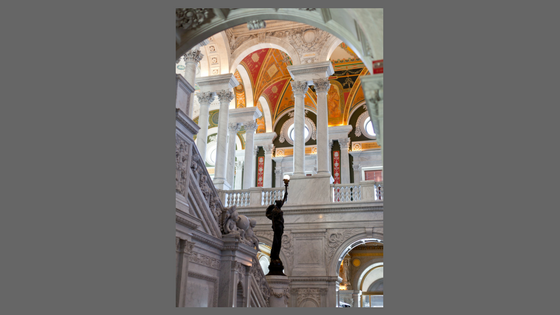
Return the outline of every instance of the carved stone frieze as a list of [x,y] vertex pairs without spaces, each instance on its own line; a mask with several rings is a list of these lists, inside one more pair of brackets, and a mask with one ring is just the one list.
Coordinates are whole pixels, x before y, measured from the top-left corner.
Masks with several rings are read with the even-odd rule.
[[258,250],[258,245],[259,241],[253,230],[256,225],[256,220],[249,218],[244,215],[239,215],[236,209],[236,206],[231,206],[231,207],[224,209],[222,213],[222,222],[221,226],[223,235],[225,237],[238,239],[240,242],[253,247]]
[[186,29],[184,30],[194,29],[206,22],[210,12],[213,9],[203,8],[176,8],[176,27]]
[[220,260],[193,251],[189,257],[189,262],[190,262],[205,266],[215,269],[220,269]]
[[184,196],[186,193],[186,181],[188,174],[188,169],[187,162],[189,155],[189,150],[188,143],[177,135],[176,136],[176,192]]
[[226,90],[222,90],[218,92],[216,92],[220,102],[224,102],[228,103],[232,101],[234,97],[234,93],[231,91]]
[[325,294],[326,294],[327,290],[324,288],[298,288],[290,290],[294,293],[298,295],[297,296],[296,306],[300,308],[304,300],[309,299],[313,300],[320,308],[321,304],[321,296]]

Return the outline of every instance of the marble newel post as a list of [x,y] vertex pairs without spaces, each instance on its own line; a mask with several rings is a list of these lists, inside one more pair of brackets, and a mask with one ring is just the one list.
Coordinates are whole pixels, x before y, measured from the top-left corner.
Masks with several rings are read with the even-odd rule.
[[198,134],[197,141],[197,146],[201,155],[203,159],[206,159],[206,153],[207,137],[209,121],[209,107],[210,103],[214,100],[215,96],[215,92],[200,92],[196,94],[198,98],[200,105],[200,109],[199,122],[200,130]]
[[263,188],[272,188],[272,152],[274,148],[274,144],[271,144],[263,146],[264,152],[265,150],[264,172],[264,179]]
[[[204,56],[200,51],[199,45],[189,51],[182,56],[185,62],[185,77],[186,81],[194,87],[195,85],[196,69],[198,62],[200,62]],[[189,103],[190,105],[187,110],[186,114],[192,119],[193,113],[193,107],[192,96]]]
[[254,175],[254,135],[256,130],[258,126],[255,121],[250,121],[243,124],[245,128],[246,132],[245,147],[245,154],[243,182],[243,189],[247,189],[252,188],[252,184]]
[[340,138],[342,139],[338,139],[339,145],[340,143],[341,155],[341,184],[350,184],[349,167],[350,169],[349,160],[349,148],[350,138]]
[[217,144],[216,145],[217,149],[215,171],[214,183],[217,189],[228,190],[231,188],[230,183],[228,183],[226,179],[227,159],[227,132],[229,116],[228,115],[230,102],[234,97],[232,91],[224,89],[216,93],[220,101],[219,119],[218,126]]
[[304,170],[305,156],[305,139],[304,135],[305,127],[304,119],[305,119],[304,97],[308,89],[308,85],[307,81],[294,81],[290,83],[295,97],[294,114],[294,139],[293,162],[293,174],[304,176],[305,174]]
[[272,275],[267,275],[266,280],[270,287],[272,291],[269,298],[270,303],[270,307],[288,307],[289,305],[290,292],[289,291],[289,281],[288,277],[284,276]]
[[314,86],[317,93],[317,153],[318,173],[330,174],[329,164],[330,157],[329,153],[328,132],[328,116],[327,95],[330,85],[328,79],[321,79],[319,80],[314,80]]
[[227,162],[227,178],[226,176],[227,181],[233,189],[234,179],[235,157],[236,152],[235,148],[237,133],[241,128],[242,125],[239,123],[230,123],[228,127],[228,146],[227,153],[228,157]]

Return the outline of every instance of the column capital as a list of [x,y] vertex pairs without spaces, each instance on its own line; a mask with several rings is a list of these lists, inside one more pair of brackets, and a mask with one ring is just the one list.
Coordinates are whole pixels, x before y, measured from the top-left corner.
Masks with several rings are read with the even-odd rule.
[[224,102],[228,103],[232,101],[230,100],[233,100],[234,96],[232,91],[230,91],[223,89],[225,90],[223,90],[216,92],[220,102]]
[[358,163],[354,163],[353,166],[352,166],[355,171],[363,169],[362,168],[362,166]]
[[244,161],[240,160],[236,161],[235,164],[236,168],[241,168],[243,165]]
[[250,121],[243,123],[243,124],[245,128],[246,132],[255,132],[258,127],[258,123],[257,125],[256,121]]
[[349,149],[350,139],[351,138],[340,138],[342,139],[338,139],[338,141],[340,145],[341,149],[345,149],[347,150]]
[[215,98],[215,93],[213,92],[197,92],[196,95],[201,106],[204,105],[209,105]]
[[291,85],[293,92],[294,95],[302,95],[307,91],[308,87],[308,82],[306,81],[293,81],[292,80]]
[[263,148],[265,152],[265,154],[271,154],[274,148],[274,145],[272,144],[267,144],[269,145],[264,145]]
[[282,174],[283,170],[282,172],[282,167],[277,165],[275,168],[275,172],[278,176],[278,174]]
[[318,92],[327,93],[331,85],[328,79],[326,78],[324,79],[317,79],[313,81],[314,86],[316,91]]
[[235,134],[241,129],[242,125],[243,124],[237,123],[230,123],[228,126],[228,130],[230,133],[231,134]]
[[183,60],[184,58],[185,63],[197,63],[203,59],[204,55],[198,49],[194,49],[187,52],[183,55]]

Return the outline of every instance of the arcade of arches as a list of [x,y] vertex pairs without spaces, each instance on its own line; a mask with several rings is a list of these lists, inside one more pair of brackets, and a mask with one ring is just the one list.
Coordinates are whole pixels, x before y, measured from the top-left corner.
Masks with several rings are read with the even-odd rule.
[[[177,259],[176,306],[199,307],[383,307],[383,9],[246,9],[182,9],[176,11],[176,118],[176,227]],[[268,275],[273,234],[270,221],[265,215],[266,208],[276,200],[283,198],[286,191],[290,194],[284,206],[284,230],[280,254],[284,276]]]

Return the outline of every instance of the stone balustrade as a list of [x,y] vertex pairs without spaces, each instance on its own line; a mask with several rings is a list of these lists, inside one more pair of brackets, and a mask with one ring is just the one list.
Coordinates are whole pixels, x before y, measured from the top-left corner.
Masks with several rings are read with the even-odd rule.
[[220,198],[226,207],[237,206],[241,207],[248,206],[257,206],[270,205],[276,200],[282,200],[284,196],[285,188],[265,188],[257,187],[255,188],[240,190],[217,190]]

